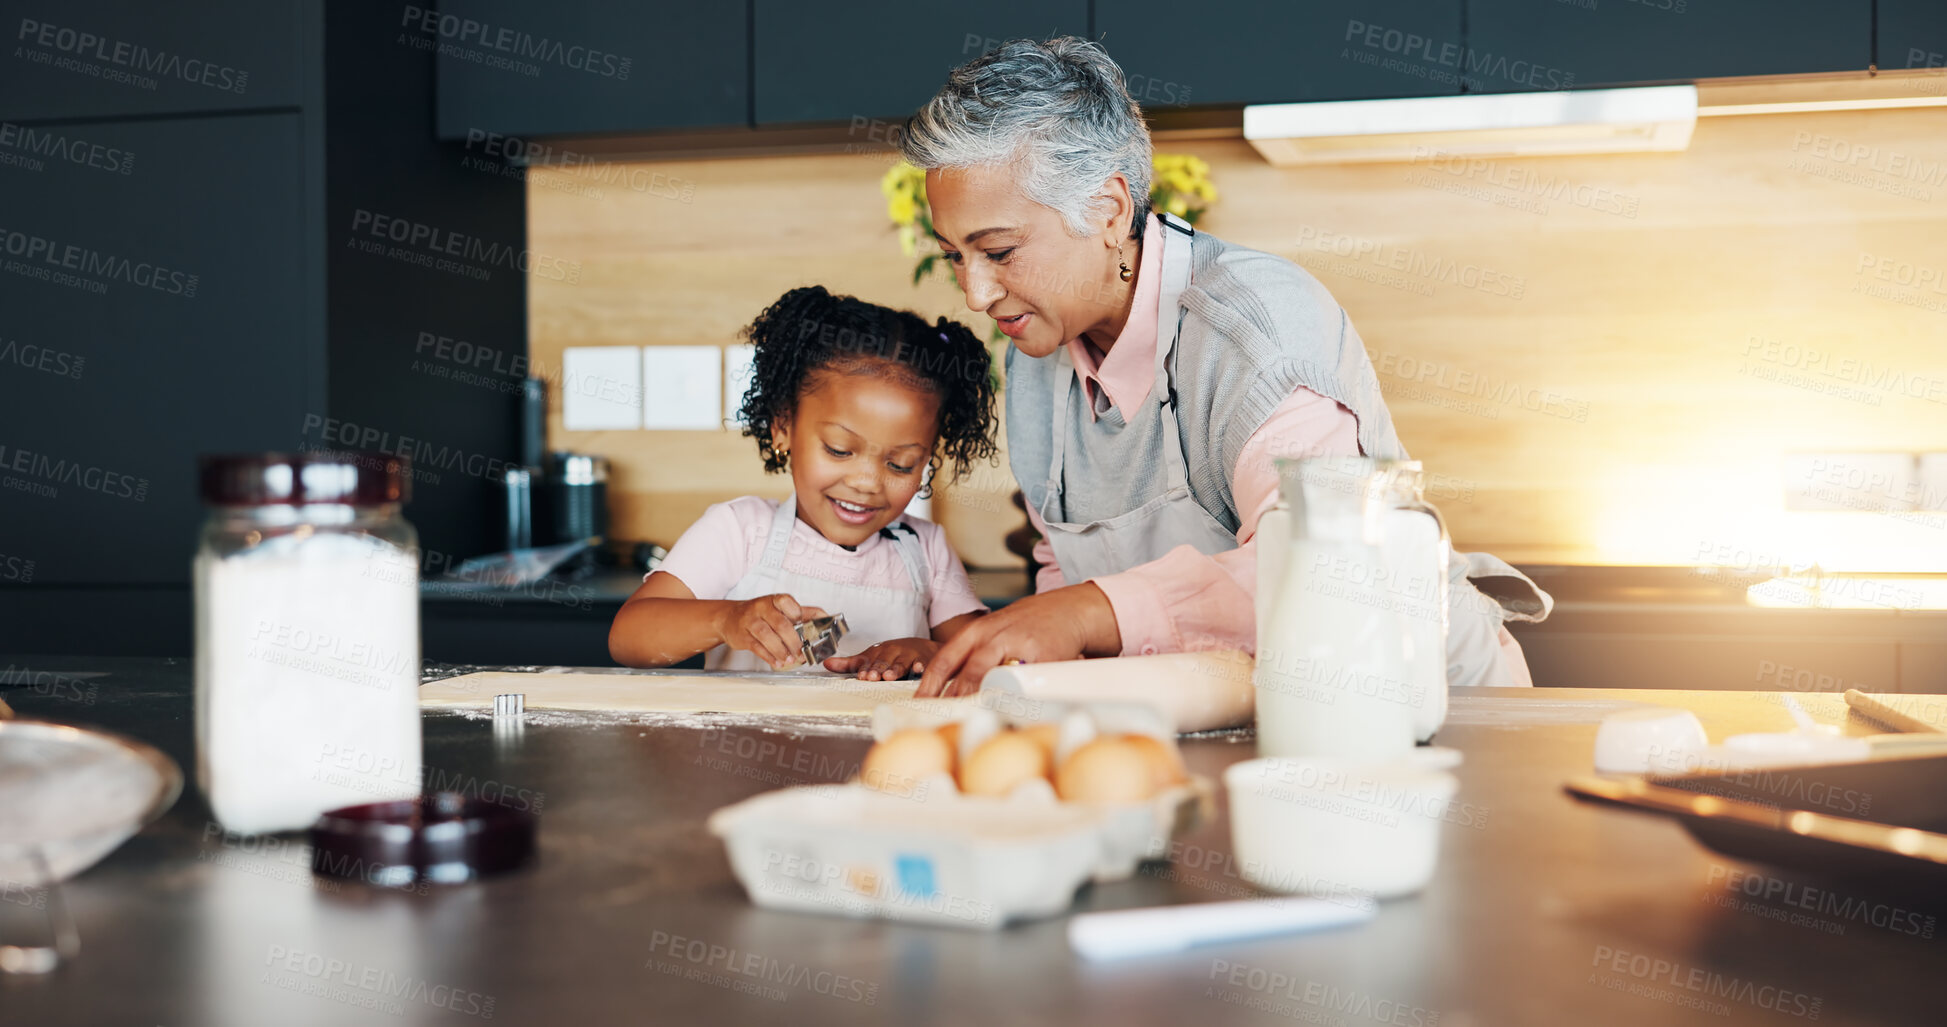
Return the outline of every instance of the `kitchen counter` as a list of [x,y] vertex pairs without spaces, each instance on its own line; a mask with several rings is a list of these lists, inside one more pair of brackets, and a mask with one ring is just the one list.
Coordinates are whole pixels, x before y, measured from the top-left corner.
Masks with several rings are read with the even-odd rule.
[[[193,785],[162,819],[65,888],[84,941],[81,957],[46,980],[0,980],[0,1020],[10,1024],[284,1025],[366,1023],[771,1023],[1117,1024],[1239,1022],[1476,1027],[1576,1024],[1781,1024],[1938,1024],[1935,984],[1944,942],[1892,928],[1941,911],[1880,918],[1870,896],[1842,896],[1852,913],[1807,911],[1789,902],[1799,886],[1704,850],[1670,821],[1570,800],[1561,782],[1587,771],[1596,721],[1623,702],[1650,701],[1694,708],[1713,735],[1788,726],[1777,693],[1458,689],[1440,743],[1465,752],[1458,803],[1447,819],[1438,874],[1421,896],[1386,903],[1373,923],[1352,930],[1206,947],[1178,955],[1092,966],[1069,953],[1062,917],[987,933],[765,911],[750,905],[702,821],[711,810],[776,786],[847,777],[868,746],[864,733],[800,736],[746,729],[695,729],[531,712],[518,734],[497,733],[491,721],[446,712],[425,716],[425,762],[441,782],[541,810],[540,861],[524,873],[412,895],[313,879],[297,836],[243,839],[222,835]],[[49,674],[0,692],[22,715],[97,724],[148,741],[193,768],[189,662],[95,658],[9,660]],[[1085,889],[1077,910],[1207,901],[1251,894],[1234,867],[1222,811],[1178,846],[1173,864],[1147,864],[1133,880]],[[1212,777],[1255,752],[1247,734],[1185,740],[1191,771]],[[1844,717],[1837,696],[1800,697],[1822,721]],[[1736,978],[1715,998],[1682,982]],[[0,912],[10,930],[28,924],[17,905]]]

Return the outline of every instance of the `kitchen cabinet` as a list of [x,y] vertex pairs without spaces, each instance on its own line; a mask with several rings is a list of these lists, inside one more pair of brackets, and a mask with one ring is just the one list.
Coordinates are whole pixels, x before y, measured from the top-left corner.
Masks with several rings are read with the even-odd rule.
[[89,151],[94,163],[44,161],[44,168],[10,168],[0,331],[0,384],[9,400],[0,406],[0,503],[6,510],[5,550],[35,563],[33,581],[45,584],[184,582],[201,517],[193,460],[197,452],[289,448],[305,412],[320,410],[324,372],[318,257],[305,254],[303,123],[296,112],[225,117],[62,124],[15,130],[66,152]]
[[[243,12],[307,42],[303,53],[274,62],[295,76],[294,107],[0,123],[0,382],[0,644],[24,653],[91,648],[138,655],[189,655],[190,562],[203,512],[195,483],[199,453],[355,446],[406,454],[416,462],[414,497],[406,511],[435,570],[497,547],[496,469],[517,454],[517,400],[491,369],[440,358],[427,341],[459,338],[503,368],[525,359],[525,268],[540,259],[526,251],[523,172],[476,148],[440,143],[433,136],[433,54],[398,44],[398,7],[304,1]],[[166,8],[183,25],[243,16],[227,0],[199,0]],[[435,238],[452,244],[433,254],[421,240]]]
[[1939,0],[1877,0],[1877,66],[1883,72],[1895,69],[1947,67],[1947,4]]
[[1678,81],[1712,77],[1810,73],[1866,69],[1871,61],[1872,0],[1599,0],[1466,0],[1466,83],[1468,92],[1504,92]]
[[1189,8],[1162,0],[1095,0],[1095,32],[1129,77],[1132,94],[1150,111],[1176,106],[1449,95],[1458,92],[1463,46],[1460,0],[1321,0],[1317,2],[1268,4],[1239,0],[1212,0]]
[[860,145],[883,142],[888,125],[899,125],[940,88],[949,70],[1009,38],[1042,38],[1064,34],[1088,34],[1088,0],[996,0],[978,5],[896,2],[892,0],[755,0],[752,50],[756,124],[840,120],[859,125]]
[[749,17],[746,3],[648,4],[576,2],[550,5],[508,0],[441,0],[437,12],[408,19],[400,30],[414,46],[437,53],[437,127],[441,139],[463,139],[481,131],[510,135],[583,134],[748,125],[749,115]]
[[298,103],[317,31],[316,12],[307,0],[198,0],[193,4],[157,3],[152,0],[81,0],[31,5],[9,5],[7,58],[0,61],[0,121],[19,121],[295,107]]

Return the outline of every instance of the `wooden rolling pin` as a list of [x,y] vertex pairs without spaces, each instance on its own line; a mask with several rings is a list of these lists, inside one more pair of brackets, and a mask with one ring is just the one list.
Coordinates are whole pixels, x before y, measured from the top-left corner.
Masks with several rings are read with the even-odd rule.
[[1857,689],[1848,689],[1845,694],[1845,701],[1852,711],[1863,718],[1875,722],[1899,732],[1931,733],[1936,734],[1941,733],[1941,728],[1910,715]]
[[1253,660],[1249,654],[1234,649],[1197,652],[1007,665],[992,669],[982,680],[982,690],[1007,691],[1038,699],[1081,702],[1136,702],[1155,707],[1171,720],[1178,733],[1236,726],[1249,723],[1254,715]]

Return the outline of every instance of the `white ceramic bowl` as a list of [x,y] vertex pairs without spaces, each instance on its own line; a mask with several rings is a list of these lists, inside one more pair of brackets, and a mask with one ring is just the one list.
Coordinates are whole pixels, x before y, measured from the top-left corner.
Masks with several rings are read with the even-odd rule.
[[1708,746],[1708,737],[1698,717],[1688,710],[1659,706],[1647,706],[1610,713],[1601,720],[1595,743],[1594,766],[1597,771],[1608,773],[1681,773],[1687,759],[1693,759]]
[[1389,898],[1415,893],[1427,884],[1437,863],[1440,830],[1459,783],[1444,767],[1451,759],[1413,756],[1380,764],[1329,758],[1263,758],[1234,764],[1225,773],[1234,850],[1243,876],[1255,885],[1273,892]]

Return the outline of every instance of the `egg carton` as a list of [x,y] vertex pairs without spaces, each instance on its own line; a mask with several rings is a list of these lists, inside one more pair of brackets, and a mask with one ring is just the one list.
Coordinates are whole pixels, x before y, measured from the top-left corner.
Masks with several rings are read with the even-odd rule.
[[[1214,784],[1200,776],[1140,803],[1111,805],[1060,801],[1046,780],[1028,781],[1003,798],[963,795],[946,774],[920,778],[901,794],[876,790],[859,783],[794,787],[767,793],[716,811],[708,821],[711,832],[724,839],[734,872],[758,906],[993,930],[1013,921],[1054,915],[1066,909],[1083,883],[1128,879],[1141,861],[1166,855],[1171,840],[1197,827],[1214,809]],[[1033,709],[1008,709],[966,700],[906,701],[874,711],[875,739],[909,728],[930,729],[958,721],[963,755],[999,729],[1052,721],[1062,723],[1057,750],[1060,759],[1100,733],[1143,733],[1175,748],[1174,736],[1157,711],[1141,705],[1036,702]]]

